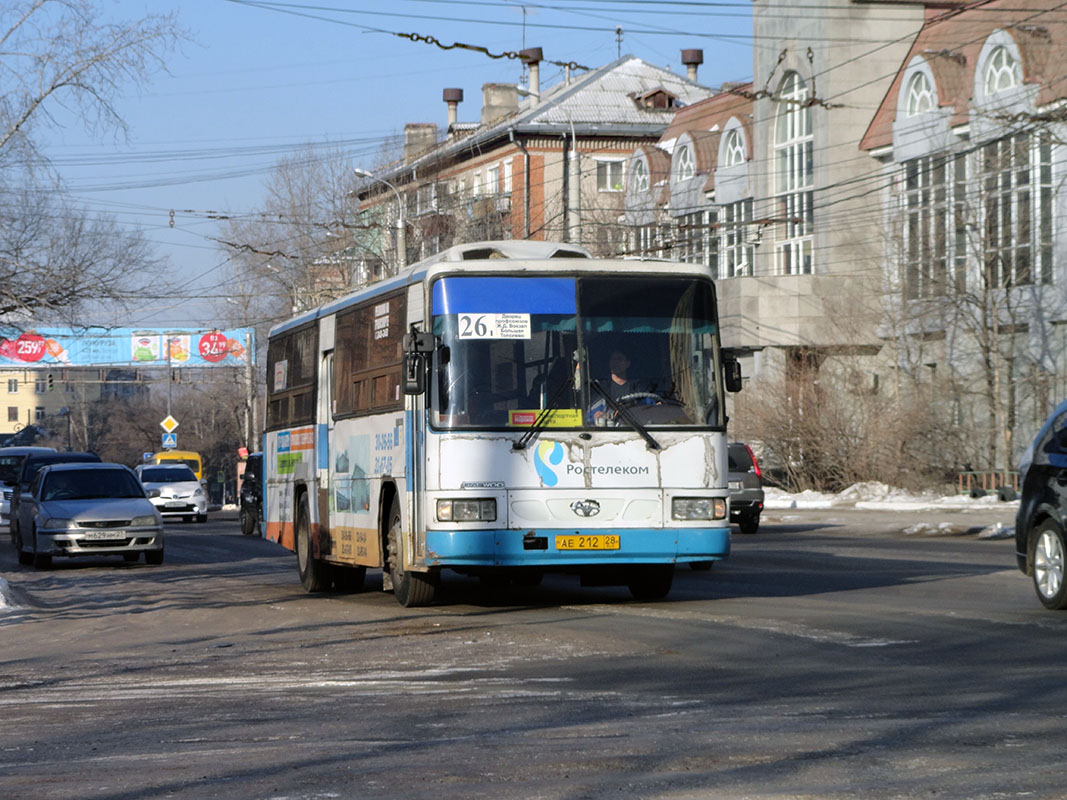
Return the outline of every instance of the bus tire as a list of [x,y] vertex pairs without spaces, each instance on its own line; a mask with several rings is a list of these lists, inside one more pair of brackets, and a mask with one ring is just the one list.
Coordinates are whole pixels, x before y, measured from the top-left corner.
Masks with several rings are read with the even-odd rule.
[[628,577],[627,585],[634,599],[644,601],[663,599],[670,591],[673,580],[674,564],[650,564],[631,567]]
[[326,591],[329,587],[328,566],[314,557],[312,543],[310,517],[307,495],[303,494],[298,507],[296,527],[296,541],[299,575],[303,586],[308,593],[315,593]]
[[394,497],[391,505],[387,538],[388,548],[388,566],[393,585],[394,596],[403,607],[417,607],[431,604],[435,600],[440,575],[435,571],[427,573],[420,573],[403,570],[404,561],[402,549],[403,541],[399,501]]
[[334,591],[341,593],[357,593],[363,590],[366,571],[366,566],[351,567],[334,564],[330,566],[330,570]]

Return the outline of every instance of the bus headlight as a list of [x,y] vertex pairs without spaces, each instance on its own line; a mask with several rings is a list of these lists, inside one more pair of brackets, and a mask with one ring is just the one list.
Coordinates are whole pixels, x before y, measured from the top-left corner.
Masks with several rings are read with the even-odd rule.
[[497,519],[496,499],[438,499],[436,506],[438,520],[444,522],[471,522],[478,521],[491,522]]
[[672,499],[672,518],[676,520],[714,520],[725,519],[727,514],[726,498],[688,497],[677,497]]

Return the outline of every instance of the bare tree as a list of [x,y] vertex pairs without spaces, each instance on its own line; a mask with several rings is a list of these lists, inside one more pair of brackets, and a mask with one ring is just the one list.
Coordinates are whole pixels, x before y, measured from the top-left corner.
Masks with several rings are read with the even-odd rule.
[[62,199],[61,185],[42,154],[34,131],[63,123],[66,116],[76,117],[92,131],[108,130],[125,135],[126,124],[114,103],[130,84],[142,85],[153,71],[164,68],[163,54],[185,36],[171,16],[149,15],[135,22],[115,23],[102,19],[98,4],[86,0],[12,0],[0,5],[0,197],[0,311],[6,323],[78,310],[87,303],[120,301],[138,296],[144,274],[157,265],[142,237],[125,232],[109,217],[92,214]]

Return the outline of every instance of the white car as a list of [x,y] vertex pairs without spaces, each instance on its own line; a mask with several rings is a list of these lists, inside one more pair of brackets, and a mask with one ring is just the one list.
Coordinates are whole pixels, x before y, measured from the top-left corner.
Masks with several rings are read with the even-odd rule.
[[134,470],[144,486],[150,501],[165,519],[181,518],[188,521],[207,522],[207,496],[203,487],[189,467],[183,464],[141,464]]

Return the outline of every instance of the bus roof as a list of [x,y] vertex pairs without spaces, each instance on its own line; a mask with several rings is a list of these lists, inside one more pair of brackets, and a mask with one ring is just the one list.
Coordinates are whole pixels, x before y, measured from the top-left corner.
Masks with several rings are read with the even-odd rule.
[[469,243],[454,246],[407,267],[394,277],[380,281],[273,326],[269,336],[298,328],[341,310],[357,302],[362,302],[432,278],[436,275],[456,272],[460,262],[473,273],[487,271],[498,273],[525,272],[536,266],[545,267],[548,259],[558,263],[553,265],[570,272],[599,272],[609,268],[637,273],[711,275],[707,266],[660,259],[608,258],[593,258],[586,248],[566,243],[520,240],[504,240]]

